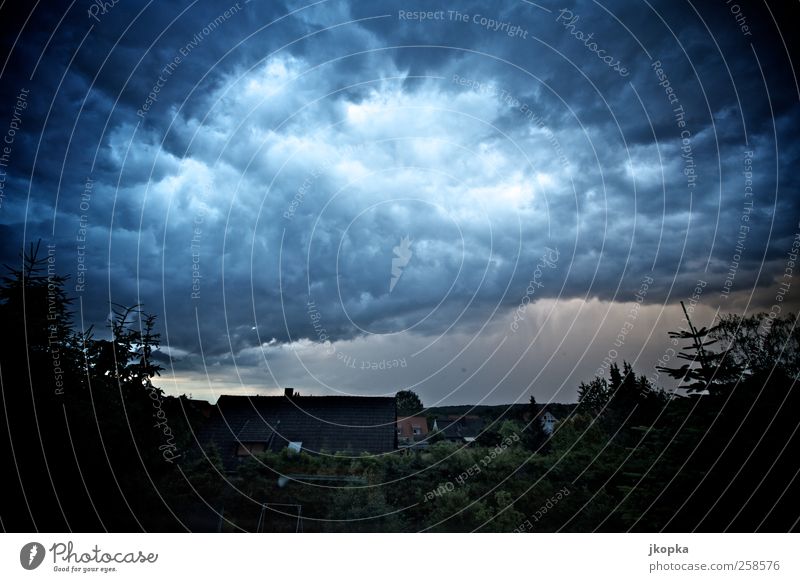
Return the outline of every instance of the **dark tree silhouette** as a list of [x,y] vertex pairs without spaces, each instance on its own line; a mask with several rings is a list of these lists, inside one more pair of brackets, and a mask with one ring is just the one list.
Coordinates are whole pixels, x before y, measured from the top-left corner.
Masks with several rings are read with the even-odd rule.
[[531,395],[528,405],[529,422],[525,428],[522,438],[523,445],[532,451],[542,454],[549,452],[548,442],[549,436],[545,431],[542,424],[542,416],[544,412],[544,408],[537,403],[534,395]]
[[410,390],[402,390],[396,393],[397,410],[398,416],[410,416],[419,413],[424,409],[423,404],[419,396],[414,392]]
[[[595,415],[604,410],[610,400],[611,390],[605,378],[598,376],[587,383],[582,381],[578,389],[578,398],[582,411]],[[617,364],[613,364],[614,368],[618,369]]]
[[63,289],[68,278],[55,273],[55,247],[48,246],[43,256],[41,244],[33,244],[21,259],[19,268],[10,267],[0,282],[0,320],[4,325],[0,338],[0,424],[0,464],[9,471],[0,500],[0,519],[4,528],[11,531],[127,531],[147,529],[182,529],[168,504],[170,496],[185,497],[185,479],[163,453],[167,447],[172,461],[189,442],[188,424],[197,420],[197,413],[188,399],[168,397],[150,381],[162,369],[152,360],[160,338],[155,331],[155,317],[142,312],[139,307],[115,306],[115,318],[110,324],[110,339],[95,339],[93,328],[81,333],[72,329],[71,300]]
[[718,352],[707,349],[719,341],[713,337],[720,331],[718,326],[710,328],[703,327],[698,329],[693,325],[683,302],[681,303],[688,325],[688,330],[682,330],[675,332],[669,332],[669,337],[680,340],[691,340],[691,344],[683,347],[677,357],[690,362],[675,368],[661,366],[657,369],[684,383],[682,387],[690,393],[698,393],[706,391],[711,395],[716,396],[727,392],[731,385],[744,371],[741,365],[736,362],[730,351],[730,347]]

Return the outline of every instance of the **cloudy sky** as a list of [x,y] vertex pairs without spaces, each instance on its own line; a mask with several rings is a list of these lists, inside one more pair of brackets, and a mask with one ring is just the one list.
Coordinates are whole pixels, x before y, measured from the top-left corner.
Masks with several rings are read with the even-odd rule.
[[47,2],[14,7],[0,3],[3,48],[0,90],[0,260],[15,265],[22,245],[39,239],[54,246],[58,271],[70,275],[78,324],[103,326],[111,303],[136,304],[158,315],[166,391],[214,400],[221,393],[274,393],[288,385],[306,394],[389,394],[411,387],[429,404],[528,401],[573,401],[577,385],[593,376],[610,353],[649,376],[669,345],[666,332],[683,324],[679,302],[692,299],[697,325],[709,325],[718,312],[749,313],[771,309],[782,282],[790,285],[783,311],[795,304],[796,285],[786,267],[798,227],[798,130],[797,42],[791,9],[757,2],[416,2],[218,0],[99,3],[79,0],[69,5]]

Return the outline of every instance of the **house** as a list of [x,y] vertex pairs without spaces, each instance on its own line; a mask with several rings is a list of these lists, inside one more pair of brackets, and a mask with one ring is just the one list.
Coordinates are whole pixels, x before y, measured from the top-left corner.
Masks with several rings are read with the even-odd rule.
[[395,399],[390,397],[320,396],[299,396],[287,387],[283,396],[236,396],[224,395],[219,398],[209,418],[198,434],[198,442],[204,449],[213,445],[219,453],[226,470],[235,470],[240,463],[256,454],[269,451],[277,452],[283,449],[314,454],[346,453],[354,456],[362,453],[379,454],[396,450],[396,418]]
[[550,411],[546,411],[540,415],[540,421],[543,429],[545,433],[549,435],[553,433],[557,419]]
[[523,422],[527,423],[537,418],[543,430],[547,435],[551,435],[555,431],[556,425],[569,419],[573,414],[576,405],[572,404],[550,403],[544,404],[537,404],[535,413],[528,405],[522,416]]
[[427,444],[428,429],[427,420],[424,416],[411,416],[397,419],[396,428],[398,442],[398,446],[402,448],[424,448]]
[[484,422],[480,417],[472,415],[451,415],[435,419],[433,426],[433,431],[438,432],[446,441],[461,443],[469,443],[474,442],[481,433],[484,426]]

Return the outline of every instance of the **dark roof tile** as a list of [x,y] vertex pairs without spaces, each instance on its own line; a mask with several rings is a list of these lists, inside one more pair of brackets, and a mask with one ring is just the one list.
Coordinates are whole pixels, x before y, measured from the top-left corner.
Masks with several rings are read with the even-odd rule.
[[239,443],[268,442],[270,450],[279,450],[287,446],[289,442],[302,442],[303,451],[314,453],[334,453],[339,452],[356,455],[364,452],[375,454],[394,451],[396,435],[395,427],[396,417],[395,399],[389,397],[305,396],[220,396],[213,413],[198,436],[199,444],[204,447],[213,444],[217,447],[227,468],[235,467],[236,461],[235,452]]

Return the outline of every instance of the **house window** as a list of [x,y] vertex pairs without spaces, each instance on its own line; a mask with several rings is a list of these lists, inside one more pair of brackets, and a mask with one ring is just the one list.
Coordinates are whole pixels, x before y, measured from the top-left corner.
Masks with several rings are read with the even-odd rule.
[[248,442],[244,443],[239,443],[237,447],[236,456],[248,456],[265,452],[266,448],[265,443],[261,442]]
[[418,426],[413,426],[413,434],[416,435],[420,435],[421,433],[421,428]]

